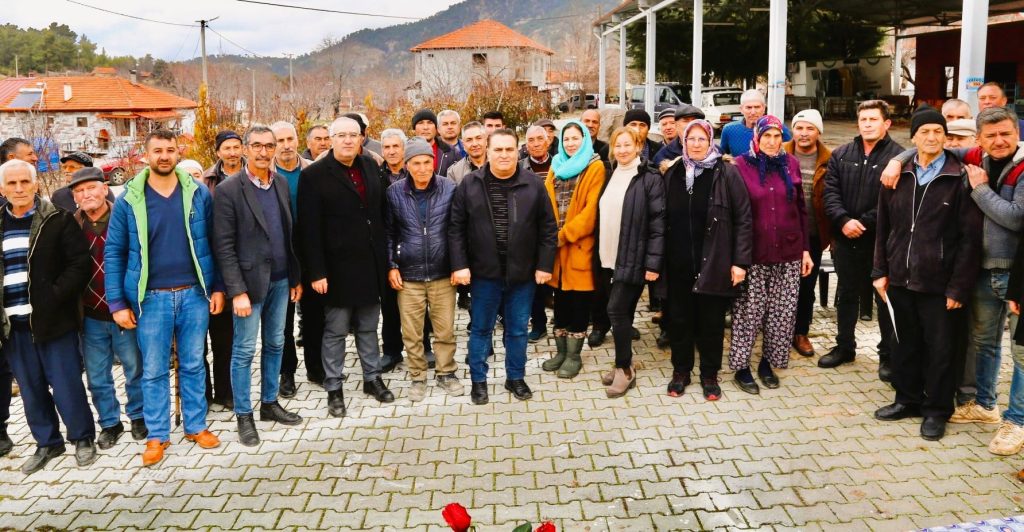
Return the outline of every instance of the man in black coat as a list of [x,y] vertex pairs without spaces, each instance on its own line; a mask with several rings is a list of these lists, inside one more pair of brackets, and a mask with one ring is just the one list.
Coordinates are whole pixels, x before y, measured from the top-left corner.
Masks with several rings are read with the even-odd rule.
[[299,222],[303,260],[313,290],[324,295],[325,322],[322,358],[326,377],[323,385],[328,392],[329,415],[340,418],[346,414],[342,389],[346,337],[352,325],[355,330],[355,341],[363,372],[363,391],[382,402],[392,402],[394,397],[381,378],[381,359],[377,332],[386,268],[386,239],[383,216],[385,196],[378,169],[372,158],[358,155],[361,138],[359,124],[350,118],[340,117],[331,124],[332,147],[326,155],[302,171],[298,189]]
[[223,277],[228,297],[232,298],[234,339],[232,348],[231,379],[240,443],[254,447],[260,441],[254,422],[250,394],[252,366],[258,332],[262,329],[260,418],[264,421],[277,421],[285,425],[301,424],[301,417],[284,409],[278,402],[280,368],[283,354],[288,303],[297,301],[301,295],[299,264],[292,245],[292,222],[287,180],[271,169],[277,141],[273,131],[264,126],[253,126],[242,136],[246,160],[241,171],[219,185],[214,207],[213,250]]

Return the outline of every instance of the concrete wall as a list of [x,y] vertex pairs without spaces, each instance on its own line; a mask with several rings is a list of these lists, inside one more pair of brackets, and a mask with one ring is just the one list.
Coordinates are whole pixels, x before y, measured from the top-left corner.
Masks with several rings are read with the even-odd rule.
[[[415,80],[421,84],[420,93],[421,97],[450,95],[463,98],[468,95],[474,83],[491,80],[512,81],[524,81],[535,87],[539,88],[544,85],[550,58],[541,52],[533,50],[502,48],[482,48],[477,49],[429,50],[415,53]],[[486,54],[486,63],[478,64],[474,62],[474,54]]]

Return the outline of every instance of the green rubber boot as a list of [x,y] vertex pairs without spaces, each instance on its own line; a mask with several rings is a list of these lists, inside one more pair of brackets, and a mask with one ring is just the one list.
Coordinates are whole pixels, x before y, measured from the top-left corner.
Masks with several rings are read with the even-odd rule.
[[586,338],[567,337],[567,345],[566,358],[557,372],[557,377],[571,379],[578,375],[582,368],[582,363],[581,352]]
[[542,370],[551,372],[558,370],[566,359],[567,353],[567,336],[559,336],[555,335],[555,343],[557,351],[554,356],[542,364]]

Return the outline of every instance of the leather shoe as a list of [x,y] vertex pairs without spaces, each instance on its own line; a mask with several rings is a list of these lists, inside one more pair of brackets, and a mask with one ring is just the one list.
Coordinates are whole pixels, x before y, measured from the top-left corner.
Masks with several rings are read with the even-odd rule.
[[330,416],[338,418],[345,417],[347,411],[344,400],[343,390],[339,388],[338,390],[328,391],[328,411]]
[[139,441],[145,439],[148,435],[148,429],[146,426],[144,419],[140,418],[131,420],[131,433],[134,440]]
[[237,428],[239,435],[239,440],[243,445],[251,447],[256,446],[260,443],[260,438],[257,430],[255,426],[253,415],[251,414],[241,414],[236,416],[237,420]]
[[[309,375],[308,380],[310,383],[322,388],[324,387],[325,377],[322,375]],[[344,381],[344,377],[348,377],[346,375],[342,377]]]
[[734,379],[736,384],[741,390],[747,393],[757,395],[760,393],[760,389],[756,381],[748,374],[742,379],[738,371]]
[[603,331],[595,328],[591,332],[588,337],[588,343],[589,347],[594,348],[598,347],[603,344],[608,333],[607,331]]
[[280,376],[279,396],[288,399],[295,397],[297,390],[294,375],[284,374]]
[[922,438],[929,441],[938,441],[945,435],[946,421],[944,418],[928,416],[930,417],[925,417],[920,427],[920,433]]
[[821,357],[817,363],[818,367],[823,368],[834,368],[847,363],[854,362],[856,353],[852,351],[848,351],[837,346]]
[[780,387],[780,383],[779,379],[776,374],[769,369],[767,373],[763,373],[759,372],[758,376],[764,386],[769,389],[776,389]]
[[807,357],[813,356],[815,354],[813,346],[806,335],[795,335],[792,346],[801,355]]
[[515,398],[519,400],[527,400],[532,398],[532,392],[529,387],[523,379],[516,379],[512,380],[506,380],[504,385],[505,389],[512,393]]
[[471,388],[471,400],[473,404],[480,405],[484,405],[489,402],[487,384],[486,382],[473,382]]
[[657,347],[661,349],[665,349],[669,348],[671,344],[671,340],[670,335],[667,329],[662,329],[656,341]]
[[363,392],[368,395],[370,395],[382,403],[390,403],[394,401],[394,395],[386,386],[381,377],[378,377],[371,381],[364,381],[363,386]]
[[194,434],[186,434],[184,439],[195,443],[204,449],[210,449],[218,447],[220,444],[219,438],[207,429],[206,429]]
[[635,327],[631,327],[632,336],[632,340],[638,340],[641,338],[641,334],[639,330]]
[[383,355],[381,362],[381,373],[388,373],[394,370],[403,360],[401,353],[397,355]]
[[146,444],[146,448],[142,455],[142,461],[144,467],[153,465],[159,463],[163,458],[165,449],[169,446],[169,442],[161,442],[156,439],[149,439]]
[[0,429],[0,457],[6,456],[8,454],[13,450],[14,445],[12,440],[9,436],[5,427]]
[[874,414],[875,419],[883,421],[894,421],[914,417],[920,417],[921,415],[918,407],[898,403],[894,403],[877,409]]
[[302,423],[302,418],[297,414],[286,410],[276,401],[271,403],[262,403],[260,409],[260,421],[275,421],[284,425],[294,426]]
[[886,383],[891,383],[893,376],[893,371],[890,364],[886,361],[887,362],[880,362],[879,365],[878,372],[879,380]]
[[27,460],[23,465],[21,469],[23,474],[30,475],[44,468],[49,461],[63,454],[66,450],[65,445],[62,443],[55,446],[47,447],[37,447],[34,455]]
[[124,425],[119,421],[117,424],[107,428],[103,428],[97,438],[96,443],[99,448],[103,450],[109,449],[115,445],[123,434],[124,432]]
[[80,440],[75,442],[75,454],[76,462],[79,467],[83,467],[93,464],[98,458],[96,444],[90,439]]

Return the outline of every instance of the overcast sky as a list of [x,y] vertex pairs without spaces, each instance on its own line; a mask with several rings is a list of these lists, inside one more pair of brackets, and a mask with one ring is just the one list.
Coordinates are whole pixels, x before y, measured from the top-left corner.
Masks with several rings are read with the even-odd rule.
[[[229,40],[259,55],[282,56],[287,53],[303,54],[311,51],[327,37],[339,38],[363,28],[389,26],[411,20],[317,12],[245,3],[234,0],[80,0],[85,4],[144,18],[184,24],[195,24],[195,20],[221,17],[209,25],[227,39],[207,32],[207,53],[246,53]],[[147,53],[168,60],[183,60],[198,56],[199,28],[181,27],[137,20],[103,12],[62,0],[13,1],[4,6],[0,21],[24,27],[42,28],[53,22],[66,24],[79,35],[86,35],[112,55],[143,56]],[[277,3],[346,11],[413,17],[427,17],[457,2],[445,0],[390,0],[382,1],[348,0],[269,0]]]

